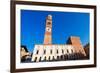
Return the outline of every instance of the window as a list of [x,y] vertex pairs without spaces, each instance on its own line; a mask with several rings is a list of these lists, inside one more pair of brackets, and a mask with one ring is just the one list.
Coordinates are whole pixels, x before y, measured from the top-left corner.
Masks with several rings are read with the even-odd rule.
[[41,56],[39,59],[39,63],[41,60]]
[[50,50],[50,54],[52,54],[52,50]]
[[38,54],[39,50],[37,50],[36,54]]
[[57,55],[58,53],[58,48],[57,50]]
[[63,60],[63,55],[61,55],[61,60]]
[[34,62],[38,61],[37,60],[37,57],[36,56]]
[[48,22],[48,25],[52,24],[50,23],[52,22]]
[[57,60],[59,60],[59,56],[57,56]]
[[50,60],[50,55],[49,57],[49,62]]
[[44,61],[46,61],[46,55],[44,58]]
[[46,54],[46,50],[44,50],[44,54]]
[[67,53],[69,53],[68,49],[67,48]]

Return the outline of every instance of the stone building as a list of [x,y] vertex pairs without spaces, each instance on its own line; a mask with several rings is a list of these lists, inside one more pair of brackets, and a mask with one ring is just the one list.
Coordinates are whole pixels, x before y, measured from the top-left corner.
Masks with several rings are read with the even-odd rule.
[[26,47],[27,46],[21,46],[20,53],[21,62],[26,62],[31,61],[31,55],[28,51]]
[[87,55],[86,54],[82,45],[79,37],[71,36],[66,43],[67,44],[62,45],[52,44],[52,15],[48,15],[46,19],[46,25],[44,37],[44,41],[43,45],[41,44],[36,44],[33,51],[32,59],[30,59],[34,62],[40,62],[53,61],[72,60],[85,59],[83,58]]
[[89,59],[89,55],[90,49],[89,50],[90,46],[89,43],[85,45],[84,48],[84,49],[86,53],[86,58]]

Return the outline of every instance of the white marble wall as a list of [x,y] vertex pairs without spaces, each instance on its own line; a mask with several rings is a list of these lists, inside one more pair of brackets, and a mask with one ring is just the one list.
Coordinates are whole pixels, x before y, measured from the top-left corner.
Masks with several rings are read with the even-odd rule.
[[[44,60],[46,56],[46,60],[51,60],[53,59],[53,55],[56,60],[57,58],[57,56],[61,56],[62,55],[75,53],[75,49],[74,46],[70,45],[35,45],[33,52],[32,59],[32,61],[35,61],[35,58],[36,60],[37,63],[39,60],[41,56],[41,60]],[[38,58],[36,59],[36,56]],[[58,54],[57,52],[58,49]],[[37,52],[38,50],[38,54]],[[45,54],[44,52],[45,50]],[[52,54],[51,52],[52,50]],[[62,50],[63,50],[63,51],[62,52]],[[50,56],[50,59],[49,58]]]

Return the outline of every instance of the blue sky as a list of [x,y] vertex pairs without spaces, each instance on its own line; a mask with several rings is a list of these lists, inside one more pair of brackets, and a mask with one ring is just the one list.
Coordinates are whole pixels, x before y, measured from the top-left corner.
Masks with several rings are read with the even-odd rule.
[[21,45],[25,45],[30,52],[32,52],[35,44],[43,44],[44,36],[45,32],[46,18],[49,15],[47,14],[51,14],[52,16],[52,43],[55,44],[65,44],[67,40],[70,36],[76,36],[80,37],[82,44],[84,45],[89,42],[89,31],[90,17],[89,13],[85,13],[73,12],[64,12],[48,11],[43,11],[27,10],[21,10]]

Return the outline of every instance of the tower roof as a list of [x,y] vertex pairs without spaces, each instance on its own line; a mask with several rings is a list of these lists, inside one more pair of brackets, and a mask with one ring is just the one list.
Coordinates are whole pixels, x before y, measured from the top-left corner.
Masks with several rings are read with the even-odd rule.
[[49,14],[47,18],[50,19],[52,19],[52,15]]

